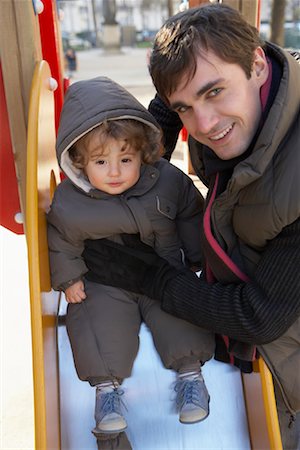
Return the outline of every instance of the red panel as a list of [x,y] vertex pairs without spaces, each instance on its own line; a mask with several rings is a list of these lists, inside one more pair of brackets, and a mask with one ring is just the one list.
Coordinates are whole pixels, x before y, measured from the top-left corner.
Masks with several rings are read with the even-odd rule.
[[184,126],[181,130],[181,139],[183,142],[187,142],[188,138],[188,134],[186,129]]
[[61,73],[60,52],[59,40],[60,38],[57,28],[57,13],[55,0],[43,0],[44,8],[43,12],[39,14],[39,20],[43,58],[43,59],[47,61],[50,67],[52,77],[56,79],[58,87],[54,93],[55,103],[55,119],[56,131],[58,128],[60,114],[63,102],[64,94],[63,74]]
[[15,167],[10,133],[8,115],[4,87],[1,65],[0,63],[0,112],[1,122],[0,145],[0,191],[1,195],[0,214],[0,224],[4,227],[12,231],[17,234],[24,234],[23,225],[15,222],[15,214],[21,211],[18,190]]

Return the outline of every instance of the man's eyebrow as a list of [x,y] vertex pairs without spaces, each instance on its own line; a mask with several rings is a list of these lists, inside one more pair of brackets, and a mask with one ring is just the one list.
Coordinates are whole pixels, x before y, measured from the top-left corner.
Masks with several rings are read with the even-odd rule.
[[224,81],[224,78],[218,78],[218,79],[211,81],[206,84],[201,88],[197,91],[196,96],[198,97],[204,94],[211,89],[217,84]]
[[[199,97],[203,95],[217,84],[224,81],[224,78],[218,78],[218,79],[211,81],[207,83],[197,91],[195,97]],[[175,100],[175,102],[170,104],[170,108],[173,110],[176,110],[177,108],[189,106],[184,103],[180,101],[176,102]]]

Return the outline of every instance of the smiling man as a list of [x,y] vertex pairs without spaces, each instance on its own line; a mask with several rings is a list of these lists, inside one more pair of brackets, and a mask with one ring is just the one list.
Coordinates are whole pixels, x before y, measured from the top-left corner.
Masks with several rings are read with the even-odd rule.
[[[218,340],[216,358],[226,358],[226,350],[238,366],[244,370],[253,355],[253,344],[257,347],[272,372],[275,382],[281,430],[284,450],[300,448],[300,255],[300,66],[292,55],[275,45],[261,40],[256,29],[248,24],[237,11],[223,4],[212,4],[188,10],[168,19],[157,35],[150,61],[150,73],[158,94],[148,108],[163,128],[168,159],[183,124],[189,133],[189,149],[195,172],[208,188],[208,194],[203,214],[203,225],[200,231],[203,247],[203,269],[200,279],[187,272],[178,272],[167,263],[142,249],[108,248],[106,241],[98,242],[98,255],[97,267],[90,265],[91,270],[97,273],[99,281],[125,288],[131,280],[140,287],[138,291],[158,300],[165,311],[221,335],[228,336],[226,349],[222,340]],[[127,273],[114,277],[113,259],[126,262]]]
[[196,62],[197,66],[195,74],[191,81],[186,74],[174,92],[170,93],[168,99],[171,109],[177,112],[189,133],[193,138],[209,147],[221,159],[227,160],[243,154],[250,144],[255,134],[261,115],[260,88],[265,84],[269,72],[267,60],[262,49],[258,48],[255,52],[253,67],[250,79],[247,79],[245,72],[240,66],[230,63],[226,63],[213,52],[208,50],[198,56]]

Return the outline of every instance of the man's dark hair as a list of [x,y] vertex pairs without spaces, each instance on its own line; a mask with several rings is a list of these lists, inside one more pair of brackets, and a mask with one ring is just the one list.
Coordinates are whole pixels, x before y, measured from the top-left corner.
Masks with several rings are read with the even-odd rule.
[[249,24],[237,10],[223,4],[207,4],[180,13],[168,19],[156,35],[153,49],[150,59],[149,69],[154,84],[160,96],[168,102],[167,97],[175,91],[183,76],[187,76],[187,81],[192,79],[196,70],[197,57],[201,55],[205,58],[204,52],[208,50],[212,51],[225,62],[238,64],[244,71],[249,80],[254,60],[254,52],[257,47],[264,47],[265,43],[259,36],[257,29]]

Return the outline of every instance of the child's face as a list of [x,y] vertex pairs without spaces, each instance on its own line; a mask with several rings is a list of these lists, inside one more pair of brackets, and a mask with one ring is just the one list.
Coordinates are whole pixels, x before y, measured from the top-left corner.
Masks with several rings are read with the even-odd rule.
[[141,152],[129,147],[124,140],[116,140],[112,138],[107,140],[104,153],[101,148],[97,153],[97,149],[92,149],[92,155],[85,169],[85,172],[91,184],[96,188],[102,191],[113,195],[120,194],[132,187],[138,180],[140,176],[141,160]]

